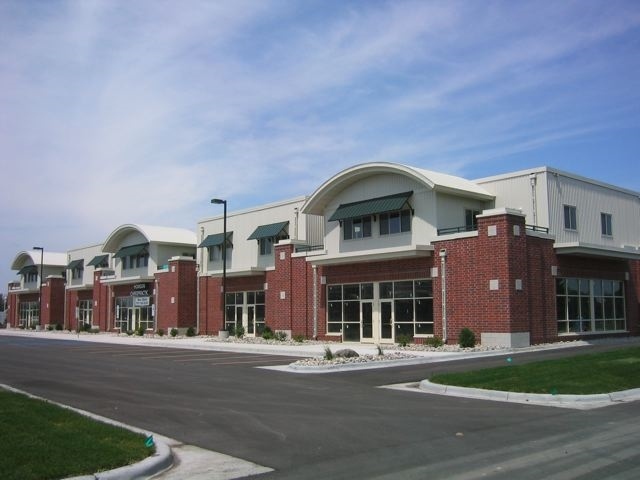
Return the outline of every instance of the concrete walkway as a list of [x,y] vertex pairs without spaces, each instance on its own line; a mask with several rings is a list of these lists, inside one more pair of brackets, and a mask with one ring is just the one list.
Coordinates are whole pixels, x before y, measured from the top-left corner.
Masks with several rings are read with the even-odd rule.
[[[135,465],[83,478],[117,479],[148,478],[167,480],[176,480],[185,478],[222,480],[240,478],[269,471],[272,469],[219,453],[206,450],[149,432],[141,432],[150,435],[154,435],[160,454]],[[215,337],[143,337],[119,335],[107,333],[97,334],[50,331],[28,331],[17,329],[1,329],[0,335],[124,345],[234,352],[297,357],[323,357],[326,345],[334,351],[344,348],[350,348],[362,355],[377,355],[377,346],[372,345],[313,342],[297,343],[280,342],[274,343],[246,343],[230,341],[220,341]],[[596,408],[622,402],[640,400],[640,389],[601,395],[547,395],[519,394],[432,384],[427,379],[419,383],[392,385],[381,387],[420,393],[457,396],[478,399],[582,409]],[[416,350],[402,350],[413,356],[407,359],[312,367],[294,367],[290,366],[262,367],[298,374],[339,372],[347,370],[366,369],[449,361],[483,356],[510,355],[526,352],[565,348],[574,348],[590,344],[594,342],[576,341],[513,349],[435,352]],[[598,340],[631,346],[640,344],[640,338]],[[96,416],[87,412],[80,412],[99,420],[119,424],[112,420]],[[385,352],[399,351],[390,346],[385,348]],[[138,432],[135,427],[120,425]]]

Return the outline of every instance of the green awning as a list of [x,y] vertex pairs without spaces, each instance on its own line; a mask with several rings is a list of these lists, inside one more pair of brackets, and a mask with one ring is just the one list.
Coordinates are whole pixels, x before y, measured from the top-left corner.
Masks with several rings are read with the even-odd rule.
[[142,253],[148,253],[148,249],[149,243],[133,245],[121,248],[115,255],[116,258],[123,258],[131,256],[138,255]]
[[[224,237],[224,233],[220,233],[216,234],[208,235],[201,243],[198,247],[201,248],[206,248],[219,246],[223,244]],[[233,233],[234,232],[227,232],[227,246]]]
[[329,219],[329,221],[338,221],[355,218],[401,210],[414,192],[410,191],[356,202],[341,204]]
[[28,265],[23,267],[23,268],[19,270],[18,275],[24,275],[30,273],[38,272],[39,267],[35,265]]
[[101,265],[107,265],[108,263],[108,254],[103,254],[105,255],[99,255],[94,257],[88,264],[88,266],[92,266],[97,267]]
[[285,231],[289,223],[288,220],[284,222],[274,223],[272,224],[259,226],[248,238],[248,240],[254,239],[259,240],[264,238],[277,237],[284,231]]
[[67,266],[67,269],[73,270],[77,268],[83,268],[84,266],[84,260],[82,259],[78,259],[80,260],[74,260],[70,262]]

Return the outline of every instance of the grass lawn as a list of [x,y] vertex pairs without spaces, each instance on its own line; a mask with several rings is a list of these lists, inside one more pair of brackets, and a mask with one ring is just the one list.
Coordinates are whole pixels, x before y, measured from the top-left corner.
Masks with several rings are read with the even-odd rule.
[[459,373],[435,375],[429,380],[434,383],[494,390],[529,393],[566,394],[588,394],[607,393],[636,388],[640,388],[640,347],[632,347],[604,353],[580,355],[563,359],[537,362],[528,364],[518,365],[517,356],[512,357],[511,362],[502,367]]
[[131,432],[125,429],[101,423],[66,409],[16,393],[0,390],[0,478],[5,480],[54,479],[93,473],[118,467],[137,462],[154,453],[154,448],[145,447],[145,436]]

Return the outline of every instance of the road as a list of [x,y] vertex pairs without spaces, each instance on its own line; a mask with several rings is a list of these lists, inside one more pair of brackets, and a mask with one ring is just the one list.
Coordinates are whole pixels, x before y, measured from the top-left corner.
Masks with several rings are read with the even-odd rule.
[[[240,353],[202,351],[88,343],[74,341],[0,336],[0,382],[41,396],[171,437],[186,443],[244,459],[275,469],[260,479],[469,479],[473,478],[564,479],[640,478],[640,401],[585,411],[448,397],[377,388],[383,385],[422,380],[434,373],[505,364],[503,356],[415,366],[315,375],[293,374],[254,367],[289,363],[291,358]],[[517,355],[514,361],[523,362],[575,354],[576,350],[557,350]],[[581,347],[579,353],[614,348],[610,346]]]

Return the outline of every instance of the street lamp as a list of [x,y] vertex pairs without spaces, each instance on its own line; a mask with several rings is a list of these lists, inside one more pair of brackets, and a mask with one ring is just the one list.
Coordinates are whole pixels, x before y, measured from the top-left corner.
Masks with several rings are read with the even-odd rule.
[[222,288],[223,306],[223,319],[222,330],[225,330],[226,322],[226,276],[227,254],[226,250],[227,244],[227,201],[219,198],[215,198],[211,200],[211,204],[223,205],[223,241],[222,246],[223,268]]
[[43,272],[43,257],[44,247],[33,247],[33,250],[39,250],[41,258],[40,259],[40,263],[39,286],[39,316],[38,321],[41,326],[42,324],[43,311],[42,306],[42,294]]

